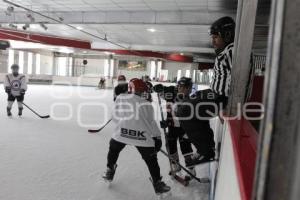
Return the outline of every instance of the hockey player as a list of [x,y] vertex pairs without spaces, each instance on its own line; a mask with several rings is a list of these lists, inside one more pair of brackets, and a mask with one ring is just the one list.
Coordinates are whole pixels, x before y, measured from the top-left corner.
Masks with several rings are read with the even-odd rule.
[[129,93],[131,94],[120,94],[116,99],[112,120],[116,123],[116,127],[111,139],[107,160],[107,171],[104,173],[103,178],[108,181],[112,182],[117,166],[117,161],[120,153],[126,145],[132,145],[136,147],[146,164],[150,172],[153,186],[156,194],[160,195],[169,191],[170,187],[165,184],[162,180],[160,169],[157,158],[157,153],[160,149],[162,145],[160,134],[160,131],[154,119],[154,110],[150,102],[144,98],[145,94],[148,89],[146,83],[140,79],[133,79],[128,83]]
[[152,85],[151,80],[149,76],[147,75],[143,77],[144,82],[147,84],[149,91],[149,93],[152,93],[153,91],[153,83]]
[[105,78],[101,77],[99,83],[98,84],[98,88],[101,89],[105,89],[105,80],[106,82]]
[[[180,145],[181,151],[184,157],[186,166],[190,171],[192,173],[196,176],[196,170],[195,172],[194,166],[190,166],[191,162],[190,164],[191,156],[193,155],[193,151],[191,143],[189,139],[184,130],[180,127],[180,123],[179,122],[174,114],[173,107],[174,109],[174,103],[176,103],[177,90],[175,86],[171,86],[167,87],[162,85],[163,84],[158,84],[153,87],[154,91],[159,92],[160,94],[160,90],[164,91],[163,92],[161,96],[166,100],[167,104],[166,103],[167,113],[167,120],[161,122],[161,127],[164,128],[168,128],[167,140],[169,147],[169,152],[171,159],[176,161],[179,162],[179,158],[177,144],[178,140]],[[172,170],[175,172],[180,172],[181,168],[176,162],[172,162]],[[163,89],[159,89],[159,88],[163,88]]]
[[118,79],[118,84],[114,89],[114,101],[116,100],[117,96],[123,93],[127,93],[128,91],[128,83],[126,81],[126,77],[123,75],[119,75],[117,81]]
[[[207,99],[201,99],[202,91],[196,92],[195,96],[191,97],[190,96],[192,89],[193,84],[190,78],[183,77],[177,82],[178,92],[178,98],[181,103],[176,104],[176,115],[179,119],[180,125],[184,130],[188,136],[188,137],[197,150],[197,153],[193,155],[189,160],[185,161],[191,166],[207,162],[214,160],[215,154],[214,150],[215,148],[214,138],[212,129],[210,128],[209,119],[199,119],[196,113],[197,104],[204,101],[207,102]],[[201,105],[201,111],[200,116],[204,111]]]
[[[231,79],[232,57],[232,52],[234,39],[235,23],[233,19],[229,17],[222,17],[212,24],[210,31],[213,46],[217,55],[213,71],[213,76],[210,89],[198,91],[190,98],[190,94],[192,89],[192,82],[190,78],[182,77],[178,82],[178,93],[180,93],[180,98],[182,102],[187,104],[178,106],[176,115],[181,118],[180,123],[190,139],[197,149],[197,153],[192,158],[191,163],[198,164],[214,160],[215,152],[214,153],[215,147],[213,132],[210,126],[208,118],[214,116],[209,113],[216,113],[217,115],[220,110],[224,109],[228,101],[228,96]],[[187,117],[191,117],[191,119],[183,119]]]
[[19,67],[16,63],[11,66],[12,73],[5,76],[4,85],[5,91],[8,95],[7,114],[8,116],[12,116],[11,110],[14,102],[17,98],[18,106],[18,116],[22,116],[23,105],[22,103],[24,100],[24,96],[27,89],[27,85],[25,76],[23,74],[19,74]]

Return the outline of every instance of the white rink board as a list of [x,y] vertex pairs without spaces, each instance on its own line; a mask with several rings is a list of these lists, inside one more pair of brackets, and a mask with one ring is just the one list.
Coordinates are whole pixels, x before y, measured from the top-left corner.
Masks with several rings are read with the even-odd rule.
[[225,131],[223,137],[222,145],[221,150],[221,155],[219,167],[219,173],[218,173],[215,197],[215,200],[241,200],[241,195],[240,191],[238,178],[237,173],[237,169],[236,169],[234,156],[232,140],[230,131],[227,122],[225,125]]

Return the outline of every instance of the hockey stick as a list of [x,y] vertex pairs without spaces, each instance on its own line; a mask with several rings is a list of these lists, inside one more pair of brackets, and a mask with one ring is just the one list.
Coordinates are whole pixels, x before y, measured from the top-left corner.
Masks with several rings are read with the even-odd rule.
[[178,161],[174,160],[172,160],[168,154],[168,153],[161,149],[160,152],[170,159],[171,160],[177,164],[188,174],[193,178],[199,182],[201,183],[205,183],[209,182],[209,179],[201,179],[197,177],[193,174],[186,168],[179,163]]
[[49,115],[42,116],[40,115],[27,105],[23,102],[22,103],[22,104],[35,114],[39,117],[45,119],[45,118],[49,118],[51,116]]
[[[170,159],[170,155],[168,153],[164,152],[165,153],[167,154],[165,154],[169,159],[170,168],[171,172],[171,177],[172,175],[175,179],[176,180],[183,185],[186,186],[189,184],[189,181],[188,181],[181,177],[177,175],[176,174],[172,168],[172,160]],[[159,93],[157,93],[157,95],[160,111],[162,121],[163,120],[164,120],[162,105],[160,95],[159,97]],[[169,152],[169,145],[167,136],[168,134],[165,127],[164,126],[163,130],[165,138],[167,152]]]
[[87,131],[91,133],[95,133],[99,132],[107,126],[112,120],[112,118],[106,122],[101,128],[97,129],[90,129]]

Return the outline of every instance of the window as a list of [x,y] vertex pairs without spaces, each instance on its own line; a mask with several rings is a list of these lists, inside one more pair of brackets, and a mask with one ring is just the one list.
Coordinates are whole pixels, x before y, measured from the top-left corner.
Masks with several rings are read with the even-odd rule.
[[110,77],[113,77],[114,71],[114,59],[111,59],[110,62]]
[[67,62],[67,57],[58,57],[57,75],[60,76],[66,76],[67,74],[67,65],[68,67]]
[[190,70],[186,70],[185,76],[188,77],[190,77]]
[[73,59],[74,58],[70,57],[69,56],[68,63],[69,74],[67,75],[72,76],[73,76]]
[[168,79],[168,70],[161,70],[161,75],[160,79],[163,81],[167,81]]
[[178,70],[177,73],[177,80],[178,82],[181,77],[182,70]]
[[158,76],[160,80],[161,76],[160,78],[161,75],[162,63],[162,61],[158,61],[157,66],[157,78]]
[[28,74],[32,74],[32,69],[33,59],[33,55],[30,51],[28,54],[28,63],[27,72]]
[[105,77],[109,76],[109,63],[108,59],[105,59],[104,62],[104,75]]
[[22,73],[24,72],[24,52],[23,51],[19,51],[19,63],[18,61],[19,67],[19,72]]
[[41,65],[41,61],[40,54],[36,54],[36,74],[39,75],[41,71],[41,67],[40,69]]
[[156,65],[155,61],[151,61],[150,64],[150,77],[151,79],[155,78]]
[[197,82],[196,75],[196,70],[193,70],[193,76],[192,80],[195,82]]
[[14,50],[9,50],[8,65],[7,72],[10,72],[10,67],[11,69],[12,64],[14,64]]

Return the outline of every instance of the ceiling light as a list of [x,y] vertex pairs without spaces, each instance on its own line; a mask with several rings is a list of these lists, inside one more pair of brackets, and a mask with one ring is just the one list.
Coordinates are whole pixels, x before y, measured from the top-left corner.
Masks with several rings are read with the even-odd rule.
[[83,30],[83,28],[79,26],[77,26],[76,29],[79,30]]
[[156,32],[156,29],[152,28],[148,28],[147,31],[152,32]]
[[115,53],[113,52],[108,52],[107,51],[103,52],[104,54],[109,55],[115,55]]
[[69,53],[74,53],[74,50],[72,48],[62,47],[58,49],[58,52],[62,53],[71,54]]
[[49,49],[53,46],[48,45],[40,44],[42,43],[29,42],[17,41],[13,40],[9,40],[11,44],[11,48],[16,49]]

